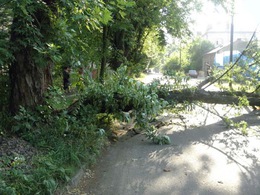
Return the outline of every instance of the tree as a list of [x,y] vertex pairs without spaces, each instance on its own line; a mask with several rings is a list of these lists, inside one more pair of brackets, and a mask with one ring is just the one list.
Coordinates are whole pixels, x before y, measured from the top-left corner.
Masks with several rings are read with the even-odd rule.
[[[100,0],[96,1],[83,1],[79,0],[73,1],[66,0],[62,1],[54,0],[47,0],[37,1],[25,0],[15,1],[7,1],[2,5],[10,7],[12,19],[12,25],[10,35],[10,51],[5,64],[10,64],[10,86],[11,90],[10,101],[10,109],[12,113],[16,113],[20,106],[29,107],[33,108],[44,101],[44,94],[49,86],[52,85],[52,79],[54,64],[59,67],[66,63],[83,63],[94,61],[100,63],[101,61],[100,43],[102,43],[102,33],[100,33],[103,25],[113,20],[108,26],[108,33],[110,44],[107,45],[108,50],[111,54],[111,58],[108,59],[109,65],[115,69],[123,62],[127,62],[134,71],[135,65],[145,56],[142,52],[143,44],[147,34],[151,31],[157,31],[159,40],[164,41],[162,30],[167,28],[167,32],[175,36],[180,36],[189,32],[187,28],[189,20],[187,16],[197,0],[183,0],[178,2],[166,0],[161,1],[153,0],[147,0],[135,1],[135,3],[118,0],[104,2]],[[88,51],[93,49],[95,53]],[[104,62],[102,66],[107,65]]]
[[206,40],[203,40],[199,38],[197,38],[192,42],[190,47],[189,48],[190,60],[189,58],[190,64],[189,69],[202,70],[203,60],[203,58],[204,54],[205,54],[211,50],[214,49],[214,45],[210,42]]
[[48,43],[53,35],[51,20],[49,13],[54,7],[54,1],[28,1],[16,2],[13,2],[13,20],[11,30],[11,35],[10,42],[14,59],[11,64],[10,71],[11,92],[10,101],[10,109],[12,113],[15,113],[21,105],[28,107],[31,107],[43,102],[43,95],[46,90],[52,83],[52,76],[51,71],[52,63],[48,58],[50,57],[41,53],[39,50],[46,47],[46,43]]
[[175,72],[182,71],[182,69],[180,63],[179,55],[175,55],[171,57],[168,61],[163,67],[162,69],[165,75],[166,74],[171,74]]
[[[124,18],[116,12],[114,18],[114,23],[110,26],[110,30],[109,32],[111,45],[113,49],[110,64],[113,69],[117,69],[121,64],[127,61],[132,69],[138,69],[137,64],[141,61],[144,56],[142,53],[143,49],[144,43],[148,35],[152,32],[156,32],[158,41],[158,43],[162,45],[166,43],[165,38],[165,31],[172,35],[176,37],[180,37],[190,33],[188,29],[189,18],[188,16],[191,10],[194,9],[194,5],[197,1],[184,0],[180,2],[172,1],[164,0],[166,1],[148,0],[139,0],[135,2],[135,6],[132,6],[125,10]],[[146,68],[146,65],[142,66]]]
[[146,56],[147,58],[146,65],[146,69],[153,68],[157,70],[160,70],[161,66],[164,62],[164,56],[163,56],[165,51],[164,46],[164,42],[162,45],[158,39],[158,36],[161,36],[155,31],[151,31],[145,39],[142,51]]
[[101,9],[102,5],[98,1],[91,4],[84,1],[64,1],[60,2],[56,0],[33,1],[28,0],[14,1],[9,2],[12,10],[13,18],[10,36],[11,51],[13,58],[11,62],[9,74],[11,83],[10,110],[13,114],[19,110],[19,106],[30,107],[32,108],[44,102],[44,95],[48,87],[52,85],[52,70],[54,66],[54,62],[59,67],[63,64],[68,63],[72,64],[78,62],[87,62],[85,55],[81,53],[90,50],[89,45],[85,43],[87,32],[98,30],[101,25],[109,20],[109,14],[106,9]]

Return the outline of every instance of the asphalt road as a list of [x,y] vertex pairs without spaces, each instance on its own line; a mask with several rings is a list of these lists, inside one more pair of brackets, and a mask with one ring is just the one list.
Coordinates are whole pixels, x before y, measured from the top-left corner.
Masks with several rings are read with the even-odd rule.
[[[76,189],[72,189],[66,194],[105,195],[260,195],[260,142],[259,113],[244,110],[241,116],[234,116],[235,121],[247,121],[249,126],[247,130],[249,136],[243,136],[239,130],[232,129],[228,129],[224,123],[217,117],[199,108],[191,112],[178,116],[170,114],[161,116],[160,120],[167,124],[159,129],[160,133],[170,136],[172,143],[169,145],[154,145],[141,134],[136,135],[123,140],[111,145],[106,151],[95,167],[91,170],[85,170],[84,175],[78,184]],[[226,108],[222,106],[215,108],[221,113],[231,112]]]
[[[149,73],[151,74],[147,74],[144,78],[140,78],[139,80],[144,83],[146,84],[150,83],[154,80],[159,79],[161,83],[162,83],[166,82],[166,80],[163,75],[164,74],[158,73]],[[188,80],[183,80],[183,84],[185,85],[186,84],[190,86],[196,86],[206,78],[204,77],[192,78],[190,76]],[[213,85],[209,87],[205,90],[214,91],[218,91],[219,89],[215,87]],[[175,81],[169,81],[168,79],[167,83],[168,82],[172,83]]]

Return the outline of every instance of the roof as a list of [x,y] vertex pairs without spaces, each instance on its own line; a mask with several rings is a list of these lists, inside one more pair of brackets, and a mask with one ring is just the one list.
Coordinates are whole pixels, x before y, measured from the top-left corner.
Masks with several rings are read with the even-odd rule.
[[[233,42],[233,50],[237,50],[241,52],[245,49],[248,43],[249,42],[244,41],[240,39],[237,39],[237,40]],[[229,51],[230,49],[230,44],[226,44],[228,45],[220,46],[212,50],[205,54],[205,55],[212,54],[219,52]]]

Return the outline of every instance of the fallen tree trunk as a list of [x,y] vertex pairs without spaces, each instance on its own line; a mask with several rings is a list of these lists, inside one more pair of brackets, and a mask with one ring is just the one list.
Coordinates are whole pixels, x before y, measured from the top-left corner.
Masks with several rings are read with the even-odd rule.
[[[241,105],[241,101],[248,100],[248,105],[254,108],[260,107],[260,94],[254,93],[239,92],[217,91],[206,91],[204,87],[204,89],[201,88],[213,80],[213,78],[207,78],[202,82],[195,88],[189,88],[181,90],[175,90],[165,93],[165,91],[160,91],[157,93],[159,98],[163,99],[171,103],[175,103],[192,102],[197,101],[212,104],[230,104]],[[114,103],[116,104],[111,105],[106,101],[106,97],[101,96],[97,99],[93,99],[93,97],[85,97],[81,103],[84,105],[92,105],[99,109],[99,112],[104,113],[111,113],[115,112],[119,110],[127,112],[133,109],[136,109],[133,104],[134,100],[125,101],[125,98],[129,99],[129,97],[126,97],[122,94],[118,92],[114,92],[113,95]],[[72,113],[80,104],[80,102],[76,101],[67,109],[68,113]],[[128,104],[124,103],[128,102]]]
[[189,89],[186,89],[182,90],[177,90],[171,91],[166,95],[159,95],[159,97],[164,99],[167,101],[171,101],[173,100],[177,102],[181,103],[185,101],[191,102],[194,101],[200,101],[205,103],[216,104],[234,104],[238,105],[241,101],[240,102],[241,98],[246,97],[248,101],[250,106],[260,106],[260,95],[256,94],[245,93],[239,92],[218,92],[220,91],[215,92],[211,91],[206,91],[201,89],[193,90]]
[[[221,92],[219,91],[215,92],[211,91],[207,91],[200,89],[193,90],[191,89],[186,89],[182,90],[178,90],[170,91],[166,94],[158,93],[158,97],[170,102],[178,103],[198,101],[211,104],[232,104],[239,105],[242,98],[246,96],[248,101],[249,105],[255,108],[260,106],[260,95],[256,94],[245,93],[239,92]],[[113,105],[108,105],[104,99],[99,101],[97,106],[96,100],[90,99],[84,99],[83,105],[96,105],[96,107],[99,107],[99,111],[102,112],[111,113],[117,110],[121,110],[127,112],[134,109],[133,101],[129,101],[128,105],[123,104],[124,100],[124,97],[119,95],[118,93],[114,93],[114,98],[117,102],[117,106]],[[66,110],[70,113],[74,111],[78,107],[80,102],[76,101]]]

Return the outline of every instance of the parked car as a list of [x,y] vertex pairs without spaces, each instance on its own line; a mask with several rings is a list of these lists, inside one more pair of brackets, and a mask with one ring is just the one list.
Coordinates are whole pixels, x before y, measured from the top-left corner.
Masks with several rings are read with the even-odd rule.
[[198,74],[196,70],[189,70],[188,73],[189,76],[193,78],[197,78],[198,76]]

